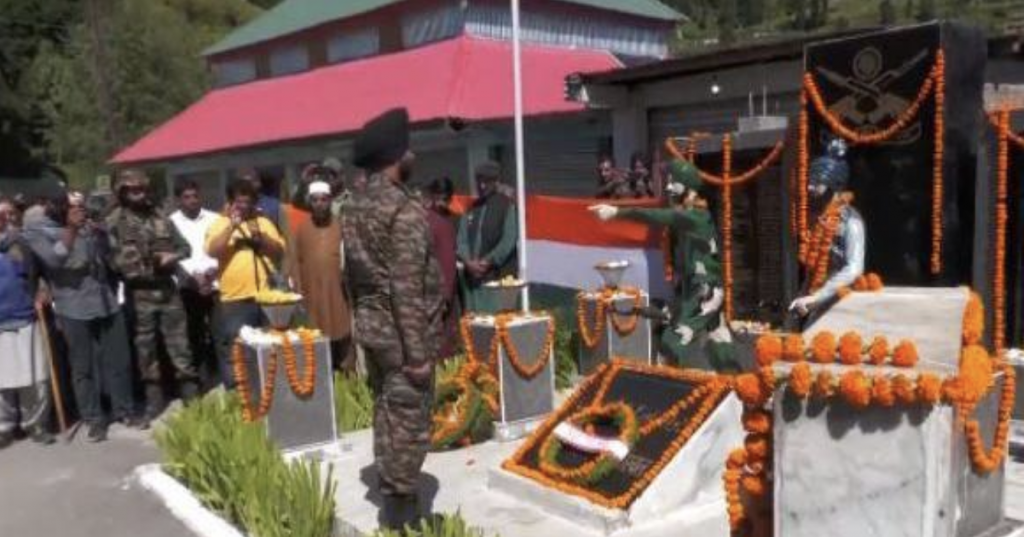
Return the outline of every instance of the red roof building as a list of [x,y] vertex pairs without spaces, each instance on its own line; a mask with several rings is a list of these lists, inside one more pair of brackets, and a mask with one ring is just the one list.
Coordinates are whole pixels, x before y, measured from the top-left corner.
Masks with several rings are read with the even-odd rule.
[[[189,108],[112,157],[115,164],[163,168],[170,183],[183,177],[200,178],[211,205],[219,202],[224,184],[237,167],[256,166],[272,179],[294,181],[303,165],[332,155],[347,161],[352,137],[367,120],[393,106],[407,106],[414,122],[413,149],[419,156],[415,173],[423,180],[447,175],[466,190],[471,169],[482,160],[495,159],[511,168],[513,95],[512,60],[508,3],[491,0],[287,0],[206,51],[218,86]],[[526,0],[522,11],[524,106],[527,117],[527,157],[531,188],[552,194],[593,183],[592,170],[598,154],[610,150],[610,119],[607,112],[589,111],[567,98],[566,77],[571,74],[610,71],[637,57],[663,57],[677,15],[654,0]]]

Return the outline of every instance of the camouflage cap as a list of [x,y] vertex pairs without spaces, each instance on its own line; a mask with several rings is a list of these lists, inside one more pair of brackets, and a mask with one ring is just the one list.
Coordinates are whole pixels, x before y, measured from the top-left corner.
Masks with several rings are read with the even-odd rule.
[[148,176],[143,170],[136,168],[128,168],[118,172],[113,191],[118,192],[123,188],[131,184],[137,184],[147,189],[150,185],[150,181]]
[[689,190],[694,190],[699,194],[703,194],[704,182],[700,179],[699,172],[694,164],[685,160],[675,159],[668,165],[668,181],[680,184]]

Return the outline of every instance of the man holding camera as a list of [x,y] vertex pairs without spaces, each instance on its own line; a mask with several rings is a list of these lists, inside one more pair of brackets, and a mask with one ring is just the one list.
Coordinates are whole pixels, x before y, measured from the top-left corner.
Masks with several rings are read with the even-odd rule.
[[213,223],[207,233],[206,242],[206,253],[216,259],[219,265],[220,299],[218,306],[216,339],[222,382],[231,389],[235,384],[230,361],[231,350],[235,339],[243,326],[261,326],[261,311],[255,299],[259,291],[271,287],[271,278],[277,275],[274,267],[280,261],[285,249],[285,242],[275,224],[257,212],[256,202],[258,194],[250,182],[243,180],[235,180],[229,186],[227,194],[229,202],[228,216],[223,216]]
[[42,265],[44,277],[48,282],[58,323],[67,344],[73,386],[79,412],[88,429],[88,440],[95,442],[106,440],[109,421],[100,402],[103,393],[109,395],[114,419],[123,420],[127,425],[139,428],[148,428],[148,422],[135,414],[132,392],[131,361],[126,325],[115,293],[117,281],[110,267],[109,241],[102,224],[97,222],[98,215],[88,215],[84,196],[77,194],[68,195],[62,189],[53,193],[45,205],[45,211],[30,212],[25,221],[25,238]]
[[174,278],[179,261],[189,256],[191,250],[171,221],[154,207],[149,190],[149,179],[142,170],[128,169],[119,173],[115,187],[118,205],[106,219],[111,241],[113,266],[120,274],[125,284],[126,297],[131,317],[140,378],[145,386],[146,417],[152,421],[164,410],[166,400],[156,337],[162,336],[181,398],[187,402],[198,395],[198,372],[189,345],[186,318]]

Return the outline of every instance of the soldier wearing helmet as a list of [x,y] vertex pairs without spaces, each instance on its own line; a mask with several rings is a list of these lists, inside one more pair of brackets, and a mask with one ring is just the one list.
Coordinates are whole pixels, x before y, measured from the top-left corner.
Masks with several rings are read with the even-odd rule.
[[180,261],[189,257],[190,249],[169,218],[154,205],[150,191],[149,179],[143,170],[127,169],[118,174],[114,190],[119,204],[107,218],[106,223],[110,234],[114,267],[124,280],[129,310],[132,316],[133,335],[141,378],[145,386],[147,418],[156,418],[166,404],[157,344],[158,333],[162,337],[182,398],[189,399],[198,394],[198,373],[188,342],[186,317],[174,279]]

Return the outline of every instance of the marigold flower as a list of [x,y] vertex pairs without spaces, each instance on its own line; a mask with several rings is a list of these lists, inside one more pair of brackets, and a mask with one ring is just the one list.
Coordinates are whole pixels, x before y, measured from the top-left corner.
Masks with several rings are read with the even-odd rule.
[[799,362],[804,360],[804,345],[802,336],[793,334],[789,334],[783,340],[783,360],[790,362]]
[[919,360],[917,346],[911,340],[902,340],[894,350],[893,354],[892,363],[894,366],[907,368],[914,367]]
[[965,309],[962,329],[963,333],[963,341],[964,345],[975,345],[980,342],[984,334],[985,324],[985,312],[983,303],[978,293],[972,292]]
[[807,397],[810,393],[814,381],[812,375],[810,365],[804,361],[793,366],[790,372],[789,381],[789,389],[795,396],[802,399]]
[[767,459],[770,449],[770,443],[768,435],[762,434],[748,434],[745,439],[744,445],[748,456],[748,462],[755,461],[763,461]]
[[763,476],[746,475],[741,478],[742,489],[752,496],[757,497],[764,496],[767,491],[767,483]]
[[737,395],[743,403],[749,406],[758,407],[763,406],[767,401],[771,394],[758,375],[750,373],[737,376],[735,383],[735,387]]
[[863,344],[861,336],[856,332],[852,331],[846,333],[840,338],[839,347],[839,355],[842,363],[848,365],[859,365],[861,362],[861,356],[863,348]]
[[727,463],[727,466],[731,468],[737,468],[741,467],[745,465],[747,460],[747,454],[745,449],[741,448],[740,449],[736,449],[730,452]]
[[876,375],[872,380],[871,398],[880,405],[884,407],[890,407],[895,404],[896,399],[892,384],[889,379],[882,375]]
[[833,363],[835,361],[836,347],[836,341],[835,337],[831,332],[819,332],[812,340],[812,357],[815,362],[823,364]]
[[834,392],[832,372],[826,371],[820,371],[817,376],[812,389],[813,395],[818,398],[826,399],[832,396]]
[[889,354],[889,347],[887,339],[883,336],[876,336],[870,345],[868,353],[871,365],[883,365],[885,362]]
[[783,344],[780,337],[772,334],[760,336],[755,345],[755,356],[757,363],[761,366],[767,366],[771,365],[782,357],[783,349]]
[[918,396],[921,401],[930,405],[935,405],[940,401],[943,389],[943,385],[940,379],[935,375],[928,373],[923,373],[918,377],[917,384]]
[[916,402],[917,398],[913,382],[907,377],[901,374],[894,377],[891,383],[892,385],[892,390],[896,398],[900,403],[907,404],[912,404]]
[[762,409],[748,409],[744,411],[742,419],[744,430],[750,433],[755,433],[766,434],[772,431],[772,417],[770,413]]
[[867,378],[860,370],[855,370],[844,373],[840,379],[839,386],[840,392],[849,404],[857,408],[864,408],[870,405],[871,401],[871,388]]
[[867,286],[870,291],[881,291],[884,287],[881,277],[875,273],[869,273],[867,276]]

